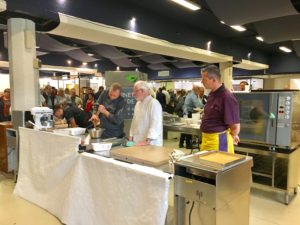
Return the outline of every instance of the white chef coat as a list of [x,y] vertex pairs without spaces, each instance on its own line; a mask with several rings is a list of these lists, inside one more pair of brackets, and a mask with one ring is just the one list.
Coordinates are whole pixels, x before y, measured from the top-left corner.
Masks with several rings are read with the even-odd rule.
[[160,103],[155,99],[149,95],[142,101],[138,101],[135,106],[133,119],[132,120],[130,131],[130,135],[135,143],[140,143],[138,142],[146,141],[147,138],[151,140],[149,145],[163,146],[163,137],[162,108]]

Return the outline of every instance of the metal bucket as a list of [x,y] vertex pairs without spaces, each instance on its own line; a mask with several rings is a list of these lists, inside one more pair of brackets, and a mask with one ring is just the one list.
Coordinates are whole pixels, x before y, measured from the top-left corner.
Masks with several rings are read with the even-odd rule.
[[89,129],[88,131],[90,135],[91,138],[94,139],[100,138],[102,134],[105,129],[97,128],[91,128],[93,129]]

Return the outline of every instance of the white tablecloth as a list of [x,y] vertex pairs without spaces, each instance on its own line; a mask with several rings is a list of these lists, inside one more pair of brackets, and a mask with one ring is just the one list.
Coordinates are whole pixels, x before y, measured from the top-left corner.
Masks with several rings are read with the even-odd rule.
[[78,154],[77,149],[80,142],[79,138],[21,128],[20,129],[20,162],[18,180],[14,193],[19,196],[40,206],[59,218],[64,224],[70,225],[163,225],[165,220],[168,204],[169,175],[153,168],[132,164],[130,164],[86,153]]

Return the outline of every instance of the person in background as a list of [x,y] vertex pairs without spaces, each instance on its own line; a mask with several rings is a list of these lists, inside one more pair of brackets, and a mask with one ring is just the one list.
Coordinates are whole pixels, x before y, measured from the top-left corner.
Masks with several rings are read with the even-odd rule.
[[179,117],[183,117],[183,107],[186,95],[186,92],[183,88],[182,90],[178,90],[175,102],[175,107],[174,111]]
[[54,116],[58,118],[59,119],[63,119],[65,118],[70,128],[71,127],[80,127],[85,128],[90,127],[94,124],[90,121],[89,122],[90,114],[82,110],[77,107],[72,106],[68,105],[64,108],[60,105],[56,105],[54,108]]
[[[199,101],[198,97],[200,94],[202,89],[200,86],[194,85],[192,91],[186,96],[185,101],[183,107],[183,114],[189,118],[192,118],[192,113],[196,111],[193,110],[196,108],[203,108],[204,106],[204,104],[203,103]],[[179,147],[182,148],[184,143],[185,140],[186,142],[186,148],[192,148],[192,135],[188,134],[184,134],[182,133],[180,137]]]
[[163,111],[165,110],[166,106],[166,97],[164,93],[162,92],[162,88],[159,88],[157,93],[156,94],[156,99],[158,100],[162,107]]
[[201,104],[202,103],[204,106],[206,104],[207,100],[207,96],[205,95],[204,94],[205,91],[203,87],[199,87],[199,93],[198,98]]
[[176,95],[174,91],[174,90],[171,89],[169,90],[170,100],[168,105],[166,105],[166,112],[170,113],[168,114],[172,114],[174,113],[175,105]]
[[98,99],[103,91],[104,91],[104,87],[103,86],[99,86],[98,91],[95,93],[94,98],[95,100],[99,100]]
[[129,141],[134,141],[138,145],[150,145],[163,146],[163,125],[162,118],[163,120],[162,109],[161,104],[154,98],[150,94],[150,88],[146,81],[137,81],[134,86],[133,95],[137,101],[136,106],[135,104],[134,114],[131,125],[129,137]]
[[89,93],[88,96],[88,98],[86,102],[85,108],[85,112],[89,112],[88,113],[92,111],[93,111],[94,103],[94,95],[93,93]]
[[70,98],[70,92],[69,88],[65,88],[64,93],[67,98]]
[[57,104],[59,104],[63,106],[64,108],[69,100],[70,101],[71,100],[67,97],[66,96],[64,92],[64,89],[63,88],[59,88],[57,92]]
[[204,108],[204,114],[202,118],[202,122],[200,127],[202,134],[202,142],[200,148],[202,150],[216,150],[234,153],[234,144],[237,144],[239,141],[240,121],[239,109],[239,105],[236,99],[232,93],[228,90],[225,87],[221,82],[221,75],[218,67],[214,65],[210,65],[202,70],[202,82],[204,87],[211,90],[206,104]]
[[84,108],[85,108],[87,101],[89,97],[89,94],[93,94],[94,90],[90,87],[89,86],[86,90],[86,93],[83,93],[83,104]]
[[248,82],[244,81],[241,81],[239,85],[240,87],[240,91],[246,91],[246,86],[249,85]]
[[76,95],[76,91],[73,87],[70,91],[70,97],[71,105],[75,107],[81,108],[83,106],[82,103],[83,105],[81,98]]
[[125,114],[124,112],[126,105],[125,99],[121,95],[122,89],[120,83],[113,83],[108,90],[104,90],[96,102],[95,101],[94,113],[89,120],[96,121],[100,119],[100,127],[105,129],[101,137],[104,138],[110,138],[114,137],[121,138],[125,136],[124,129],[124,118]]
[[54,91],[53,91],[51,86],[50,85],[46,85],[45,89],[44,90],[43,96],[45,100],[45,106],[51,109],[54,109],[54,107],[57,103],[57,99],[55,93],[54,95]]
[[11,105],[10,94],[10,89],[8,88],[6,89],[4,89],[4,93],[3,94],[0,98],[0,122],[7,121],[11,121],[10,109]]
[[166,97],[166,104],[167,106],[170,102],[170,95],[168,91],[167,91],[165,86],[162,87],[162,92]]

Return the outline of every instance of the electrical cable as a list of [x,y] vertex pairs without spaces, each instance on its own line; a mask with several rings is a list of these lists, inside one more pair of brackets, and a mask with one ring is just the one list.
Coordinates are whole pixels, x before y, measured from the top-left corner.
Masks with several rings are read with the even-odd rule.
[[189,225],[191,225],[191,219],[192,211],[194,207],[194,203],[196,202],[193,201],[189,214]]

